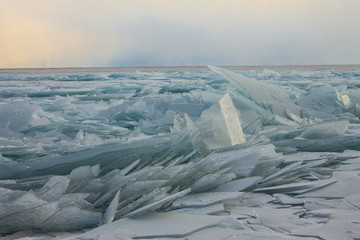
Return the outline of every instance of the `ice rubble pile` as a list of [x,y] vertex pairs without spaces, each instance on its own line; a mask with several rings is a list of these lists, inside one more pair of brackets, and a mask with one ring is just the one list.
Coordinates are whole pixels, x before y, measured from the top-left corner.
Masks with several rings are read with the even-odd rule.
[[238,237],[242,239],[272,237],[278,239],[345,239],[360,236],[360,105],[359,72],[347,73],[342,72],[280,73],[269,71],[243,73],[249,77],[216,67],[209,67],[219,75],[208,72],[184,72],[46,76],[0,76],[0,234],[5,235],[28,229],[41,232],[66,231],[98,227],[75,238],[87,239],[101,235],[105,239],[134,238],[185,237],[189,239]]

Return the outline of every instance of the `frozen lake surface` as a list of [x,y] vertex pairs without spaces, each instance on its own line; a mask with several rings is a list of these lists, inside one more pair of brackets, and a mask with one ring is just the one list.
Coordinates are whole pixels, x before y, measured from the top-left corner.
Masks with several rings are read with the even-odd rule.
[[36,74],[36,70],[0,70],[0,234],[8,239],[27,237],[33,239],[67,238],[72,239],[264,239],[357,239],[360,234],[360,71],[347,68],[296,70],[277,69],[273,70],[243,69],[232,71],[215,67],[209,69],[167,69],[161,72],[141,71],[77,70],[46,70]]

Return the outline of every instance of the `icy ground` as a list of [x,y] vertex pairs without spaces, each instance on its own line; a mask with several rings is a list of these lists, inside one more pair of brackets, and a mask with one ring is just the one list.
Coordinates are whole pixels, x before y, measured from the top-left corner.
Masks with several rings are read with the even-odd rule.
[[360,239],[360,71],[293,72],[253,71],[237,73],[211,66],[212,71],[187,72],[50,75],[39,76],[19,75],[0,75],[0,234],[6,239],[49,239],[53,238],[86,239],[243,239]]

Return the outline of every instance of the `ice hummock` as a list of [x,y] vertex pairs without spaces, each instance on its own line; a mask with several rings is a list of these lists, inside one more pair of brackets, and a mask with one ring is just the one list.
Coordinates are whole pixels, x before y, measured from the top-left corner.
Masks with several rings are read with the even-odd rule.
[[209,67],[218,74],[205,71],[195,72],[54,75],[48,76],[0,75],[0,234],[9,238],[38,236],[65,238],[60,232],[85,231],[68,233],[71,239],[137,239],[176,238],[199,239],[249,238],[256,239],[349,239],[358,237],[359,210],[360,132],[360,91],[358,83],[360,75],[356,72],[291,72],[255,71],[236,73],[219,67]]

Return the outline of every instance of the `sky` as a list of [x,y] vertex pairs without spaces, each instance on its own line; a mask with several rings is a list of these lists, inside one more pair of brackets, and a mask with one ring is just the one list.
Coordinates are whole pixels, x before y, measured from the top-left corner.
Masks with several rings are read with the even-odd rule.
[[152,66],[192,66],[215,65],[224,66],[237,65],[242,66],[265,65],[308,65],[331,64],[360,64],[360,0],[354,0],[138,0],[0,0],[0,68],[80,67],[129,67]]

